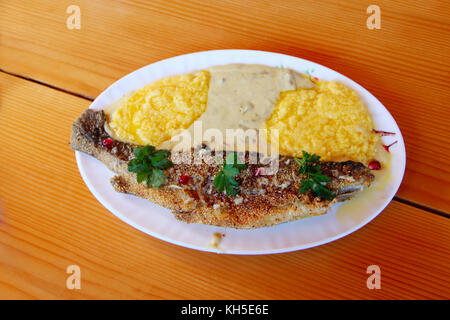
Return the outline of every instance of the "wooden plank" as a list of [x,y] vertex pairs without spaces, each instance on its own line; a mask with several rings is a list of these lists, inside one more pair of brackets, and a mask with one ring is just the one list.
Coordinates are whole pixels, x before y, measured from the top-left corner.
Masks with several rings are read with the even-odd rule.
[[1,2],[0,20],[1,40],[0,60],[1,68],[85,95],[94,97],[117,79],[138,68],[161,59],[189,52],[226,48],[257,49],[284,53],[316,61],[343,73],[363,85],[378,97],[398,121],[406,141],[408,161],[406,176],[397,196],[440,210],[450,212],[450,203],[447,196],[450,192],[450,149],[448,141],[450,114],[447,103],[450,99],[447,81],[450,68],[450,53],[448,49],[450,25],[447,3],[443,1],[378,1],[382,15],[381,30],[369,30],[366,26],[368,4],[355,0],[342,2],[330,1],[239,1],[235,0],[221,1],[77,1],[81,11],[81,30],[70,30],[66,27],[67,9],[71,2],[42,0],[33,2],[23,1]]
[[[0,135],[3,139],[0,148],[0,195],[2,210],[0,228],[0,298],[62,298],[66,299],[93,298],[255,299],[362,298],[450,298],[450,254],[448,244],[450,240],[450,220],[394,201],[381,215],[368,225],[351,235],[335,242],[308,250],[284,254],[261,256],[234,256],[205,253],[175,246],[150,237],[122,222],[106,210],[90,193],[79,175],[72,150],[68,146],[71,121],[88,105],[89,101],[25,80],[0,73],[0,85],[2,89],[2,105],[0,109]],[[66,267],[77,264],[81,269],[81,290],[66,290]],[[367,267],[374,264],[381,267],[381,290],[370,290],[366,288]]]

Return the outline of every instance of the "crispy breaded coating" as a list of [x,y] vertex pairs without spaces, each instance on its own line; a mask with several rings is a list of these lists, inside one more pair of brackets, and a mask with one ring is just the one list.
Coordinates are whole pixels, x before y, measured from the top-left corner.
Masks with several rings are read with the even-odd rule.
[[[275,175],[254,175],[260,165],[249,164],[249,153],[244,155],[247,166],[235,179],[240,183],[237,196],[229,196],[224,193],[219,193],[214,187],[214,178],[220,169],[219,165],[213,161],[207,161],[207,156],[198,164],[193,163],[194,157],[206,149],[202,148],[181,156],[190,158],[191,163],[176,164],[163,171],[168,178],[166,184],[161,188],[148,188],[146,184],[137,182],[136,174],[128,171],[128,162],[134,157],[133,153],[134,145],[115,140],[111,148],[102,145],[103,141],[108,138],[113,139],[105,130],[106,117],[103,112],[88,109],[73,124],[71,143],[73,149],[87,153],[101,161],[117,175],[110,180],[117,192],[132,194],[151,201],[171,210],[177,219],[189,223],[200,223],[217,226],[237,228],[257,228],[270,226],[307,217],[325,214],[334,202],[347,199],[370,184],[374,178],[369,169],[362,164],[353,161],[320,163],[322,172],[331,178],[331,182],[327,185],[338,196],[332,201],[324,200],[313,196],[311,192],[299,194],[299,189],[302,176],[297,173],[298,167],[293,158],[281,156],[279,160],[279,169]],[[179,178],[185,174],[190,177],[188,184],[179,184]]]

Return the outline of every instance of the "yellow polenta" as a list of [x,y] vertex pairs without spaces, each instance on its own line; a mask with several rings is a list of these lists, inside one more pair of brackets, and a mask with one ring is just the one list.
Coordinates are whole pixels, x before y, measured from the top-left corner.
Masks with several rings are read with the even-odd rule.
[[[258,73],[251,69],[251,77],[236,66],[231,65],[221,69],[227,72],[218,73],[212,69],[189,74],[164,78],[148,85],[130,95],[125,96],[108,110],[108,125],[116,138],[122,141],[143,145],[152,145],[157,147],[185,129],[190,129],[195,120],[202,120],[204,127],[219,128],[224,136],[226,128],[254,128],[279,129],[279,153],[284,155],[301,157],[303,150],[320,155],[322,159],[335,161],[352,160],[366,163],[375,157],[375,149],[380,140],[379,135],[373,132],[374,126],[371,116],[356,92],[339,83],[332,81],[317,81],[314,86],[303,83],[294,90],[288,90],[286,86],[279,88],[269,81],[263,83],[260,77],[266,76],[267,70],[258,69]],[[277,92],[264,108],[259,98],[267,91]],[[215,94],[220,88],[221,95],[219,100]],[[279,93],[279,100],[273,105]]]
[[114,111],[110,117],[109,122],[109,126],[120,140],[135,143],[141,145],[150,145],[157,146],[162,142],[168,140],[182,129],[186,129],[206,110],[210,76],[208,71],[201,71],[194,74],[190,74],[170,77],[161,79],[142,88],[137,91]]
[[352,160],[366,163],[375,157],[375,147],[379,140],[379,136],[373,132],[374,124],[368,111],[356,92],[339,83],[332,81],[318,81],[315,88],[308,89],[304,88],[282,92],[278,101],[272,113],[266,121],[265,125],[268,130],[279,129],[279,142],[280,154],[295,156],[302,156],[302,150],[320,155],[323,160]]

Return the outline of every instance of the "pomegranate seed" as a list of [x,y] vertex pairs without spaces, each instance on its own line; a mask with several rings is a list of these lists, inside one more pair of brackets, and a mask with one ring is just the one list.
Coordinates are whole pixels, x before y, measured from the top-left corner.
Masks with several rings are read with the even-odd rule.
[[384,145],[383,143],[383,146],[387,152],[389,152],[389,148],[393,145],[397,143],[399,141],[396,141],[394,142],[389,145]]
[[184,184],[184,185],[188,184],[190,180],[190,176],[186,174],[184,174],[180,176],[179,181],[180,184]]
[[113,140],[110,138],[106,138],[102,143],[102,145],[110,149],[113,145]]
[[377,170],[381,169],[381,165],[379,161],[375,160],[371,161],[368,165],[369,169],[372,170]]
[[262,174],[263,172],[263,168],[257,168],[256,170],[255,168],[254,175],[256,177]]

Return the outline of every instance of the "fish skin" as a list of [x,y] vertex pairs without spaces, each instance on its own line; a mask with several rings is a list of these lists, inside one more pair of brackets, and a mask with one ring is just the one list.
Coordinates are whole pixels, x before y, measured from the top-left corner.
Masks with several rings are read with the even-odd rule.
[[[103,111],[95,111],[88,108],[73,124],[70,144],[72,149],[86,153],[101,161],[116,174],[111,180],[112,185],[117,192],[132,194],[151,201],[171,210],[176,218],[187,223],[200,223],[217,226],[248,229],[266,227],[307,217],[325,214],[335,202],[348,199],[364,188],[369,186],[374,178],[367,167],[360,163],[351,161],[339,162],[320,162],[322,173],[330,177],[331,182],[326,186],[336,193],[336,199],[329,201],[315,197],[309,192],[302,194],[298,193],[302,176],[297,173],[298,167],[292,157],[280,156],[279,169],[276,175],[259,176],[255,178],[254,171],[261,166],[248,163],[248,169],[242,170],[236,178],[240,185],[238,195],[234,197],[219,193],[213,186],[213,180],[220,168],[215,162],[208,164],[203,161],[201,164],[176,164],[164,171],[169,181],[161,188],[149,188],[143,183],[137,183],[136,174],[128,171],[128,161],[132,159],[135,145],[114,140],[105,129],[106,117]],[[178,179],[184,173],[191,177],[189,185],[179,185]],[[101,144],[107,138],[113,139],[114,145],[111,149]],[[193,158],[194,154],[190,153],[185,156]],[[245,158],[248,162],[249,153],[245,153]]]

